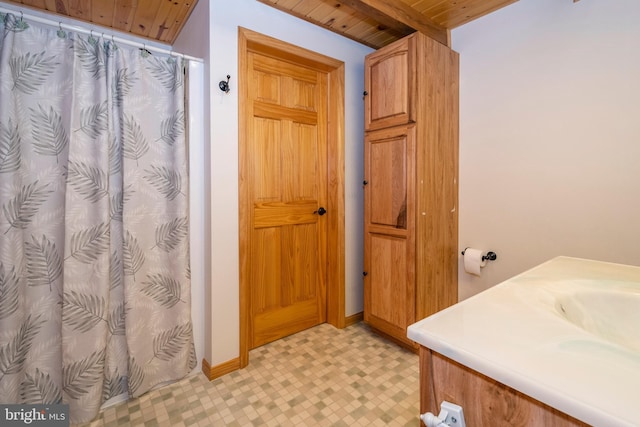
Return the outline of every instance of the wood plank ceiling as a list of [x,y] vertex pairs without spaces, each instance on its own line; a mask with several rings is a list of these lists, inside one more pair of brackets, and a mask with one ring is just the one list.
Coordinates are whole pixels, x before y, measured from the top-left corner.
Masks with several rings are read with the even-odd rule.
[[[382,47],[415,31],[421,31],[447,45],[450,30],[517,1],[513,0],[256,0],[265,4],[376,49]],[[198,0],[4,0],[2,1],[24,5],[26,11],[31,8],[71,18],[172,45],[192,12]]]
[[189,17],[198,0],[2,0],[8,3],[21,4],[27,13],[29,8],[64,16],[70,18],[138,36],[169,44],[173,44]]
[[420,31],[445,44],[449,44],[449,30],[464,24],[513,3],[518,0],[311,0],[257,0],[271,6],[371,47],[377,49],[416,31]]

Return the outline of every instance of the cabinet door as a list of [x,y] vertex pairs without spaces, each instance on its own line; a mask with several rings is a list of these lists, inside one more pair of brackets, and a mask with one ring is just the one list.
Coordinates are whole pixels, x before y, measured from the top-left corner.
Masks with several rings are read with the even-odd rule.
[[406,330],[409,325],[415,322],[415,280],[412,268],[410,241],[407,237],[373,233],[367,233],[365,240],[368,240],[368,266],[365,278],[365,297],[364,320],[373,327],[386,334],[408,344],[412,344],[406,336]]
[[411,173],[413,157],[408,156],[408,151],[413,151],[406,128],[383,130],[367,135],[365,139],[365,174],[367,178],[367,184],[365,188],[366,220],[370,225],[407,231],[407,219],[408,190],[412,186],[408,179]]
[[414,213],[415,149],[414,126],[401,126],[368,133],[365,138],[365,236],[364,317],[366,322],[377,329],[407,344],[412,344],[406,337],[406,327],[415,321],[415,217]]
[[374,130],[407,123],[414,121],[414,109],[412,92],[415,85],[415,73],[411,72],[413,68],[413,54],[415,43],[414,37],[406,37],[379,50],[365,57],[365,130]]

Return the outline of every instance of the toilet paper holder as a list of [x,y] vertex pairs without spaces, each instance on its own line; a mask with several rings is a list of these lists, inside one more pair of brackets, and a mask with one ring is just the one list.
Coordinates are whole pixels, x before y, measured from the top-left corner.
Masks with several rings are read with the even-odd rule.
[[[495,252],[491,251],[490,251],[486,253],[488,254],[482,256],[482,261],[492,261],[497,259],[497,255]],[[460,253],[464,256],[465,252],[467,248]]]

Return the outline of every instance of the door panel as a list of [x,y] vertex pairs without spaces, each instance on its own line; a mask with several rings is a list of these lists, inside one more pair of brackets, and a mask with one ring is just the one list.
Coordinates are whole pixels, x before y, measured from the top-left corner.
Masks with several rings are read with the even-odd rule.
[[254,197],[263,201],[272,200],[278,200],[281,193],[281,180],[279,175],[272,172],[281,170],[280,144],[281,138],[281,126],[278,120],[255,117],[253,123],[253,132],[256,137],[249,139],[251,145],[250,150],[253,156],[253,185]]
[[247,139],[250,143],[249,158],[252,165],[252,206],[250,242],[250,349],[326,321],[326,218],[317,214],[318,208],[327,204],[327,145],[326,136],[327,82],[326,74],[253,52],[249,56],[249,93],[252,115],[247,131]]

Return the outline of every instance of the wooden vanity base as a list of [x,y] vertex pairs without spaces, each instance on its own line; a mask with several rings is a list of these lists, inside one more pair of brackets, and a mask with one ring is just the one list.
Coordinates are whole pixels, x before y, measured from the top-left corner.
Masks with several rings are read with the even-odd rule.
[[466,425],[473,426],[546,427],[550,426],[559,427],[583,427],[588,425],[532,398],[435,352],[427,348],[421,346],[419,351],[420,361],[420,413],[431,412],[438,416],[441,402],[446,401],[460,405],[463,409]]

